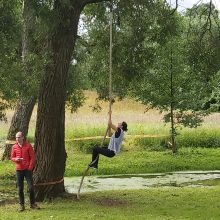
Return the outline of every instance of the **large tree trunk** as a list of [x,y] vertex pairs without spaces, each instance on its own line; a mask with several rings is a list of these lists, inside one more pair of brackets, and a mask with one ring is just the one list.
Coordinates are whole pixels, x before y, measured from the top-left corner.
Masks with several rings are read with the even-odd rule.
[[31,99],[27,100],[23,100],[19,101],[16,108],[13,116],[12,119],[8,133],[7,138],[5,149],[4,154],[3,152],[2,160],[10,159],[10,154],[12,145],[15,143],[15,136],[18,131],[22,131],[25,136],[26,136],[28,132],[29,124],[32,113],[36,100],[36,98],[32,97]]
[[58,196],[64,192],[64,183],[63,179],[65,170],[66,154],[64,142],[65,130],[65,109],[66,87],[69,67],[74,48],[77,32],[78,22],[82,7],[74,5],[73,7],[59,9],[59,16],[61,20],[51,40],[51,53],[52,55],[51,60],[46,69],[45,76],[42,82],[39,96],[37,116],[37,122],[35,136],[35,140],[36,164],[34,172],[34,178],[36,198],[37,201],[41,201],[45,198],[49,198]]
[[51,39],[48,44],[50,47],[51,61],[48,65],[45,71],[45,76],[42,81],[38,104],[37,121],[35,136],[35,149],[37,162],[34,171],[34,178],[36,198],[37,201],[41,201],[45,198],[57,197],[64,192],[64,183],[63,179],[65,170],[66,154],[64,140],[65,130],[65,108],[66,84],[68,75],[68,71],[76,40],[79,19],[81,12],[86,4],[100,2],[105,0],[79,0],[69,1],[55,0],[54,10],[56,14],[58,23],[55,24],[55,29],[53,33],[50,33]]
[[[7,139],[4,153],[2,159],[10,159],[10,156],[11,148],[13,144],[13,139],[15,143],[15,138],[16,132],[21,131],[22,131],[25,136],[27,135],[28,131],[29,124],[33,109],[36,102],[36,98],[33,96],[29,98],[22,98],[19,100],[17,105],[13,116],[11,122],[7,137]],[[24,67],[24,71],[26,75],[31,75],[33,71],[32,72],[32,67],[26,62],[28,58],[28,56],[34,49],[33,33],[35,30],[35,20],[34,9],[32,3],[32,1],[28,0],[24,0],[23,3],[23,12],[22,16],[23,20],[22,27],[22,60]]]

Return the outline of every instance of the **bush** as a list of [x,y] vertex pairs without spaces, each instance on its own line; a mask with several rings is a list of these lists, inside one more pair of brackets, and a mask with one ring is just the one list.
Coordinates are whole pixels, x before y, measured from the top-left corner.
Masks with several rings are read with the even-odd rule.
[[[86,139],[85,140],[81,139],[83,140],[78,140],[72,141],[67,143],[68,147],[70,145],[76,149],[84,153],[88,154],[92,153],[93,148],[98,146],[102,146],[101,145],[102,140],[94,139],[96,140]],[[106,147],[108,146],[108,140],[105,140],[103,146]]]
[[168,147],[168,137],[145,137],[143,138],[135,138],[134,141],[134,145],[139,147],[144,150],[152,150],[157,151],[166,150]]
[[[184,131],[178,135],[177,136],[176,138],[177,148],[186,147],[195,148],[199,147],[206,148],[219,148],[220,146],[220,131],[216,130],[196,129],[189,129],[191,130]],[[137,138],[133,140],[134,147],[135,146],[137,146],[145,150],[151,150],[158,151],[165,150],[169,148],[168,142],[170,141],[169,137],[146,137],[142,138]]]
[[191,130],[193,131],[188,131],[181,134],[177,136],[177,143],[178,147],[199,147],[212,148],[216,148],[220,147],[220,132],[216,130]]
[[[177,148],[185,147],[194,148],[202,147],[203,148],[220,148],[220,131],[216,130],[194,129],[186,130],[182,132],[176,137]],[[170,145],[167,143],[171,140],[167,135],[162,137],[138,137],[130,138],[123,142],[122,150],[128,151],[129,149],[138,148],[142,150],[163,151],[170,148]],[[84,153],[92,153],[92,149],[97,146],[101,146],[102,139],[80,139],[82,140],[77,140],[66,142],[66,145],[73,147],[78,150]],[[103,146],[107,147],[110,139],[106,139]]]

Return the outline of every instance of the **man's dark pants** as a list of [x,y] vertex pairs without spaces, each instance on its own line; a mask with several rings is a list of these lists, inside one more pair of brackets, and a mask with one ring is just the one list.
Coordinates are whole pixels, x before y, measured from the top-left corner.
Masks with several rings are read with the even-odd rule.
[[16,173],[17,180],[17,184],[19,196],[19,201],[20,205],[24,205],[24,176],[27,182],[28,190],[29,194],[30,204],[35,204],[35,196],[34,192],[33,183],[32,171],[28,170],[17,170]]

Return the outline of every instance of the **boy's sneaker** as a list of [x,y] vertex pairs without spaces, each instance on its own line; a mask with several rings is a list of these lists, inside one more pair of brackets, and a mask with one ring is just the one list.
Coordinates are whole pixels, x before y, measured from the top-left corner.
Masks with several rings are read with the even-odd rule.
[[30,207],[32,209],[40,209],[40,207],[35,203],[36,204],[31,204]]
[[98,166],[94,164],[89,164],[89,167],[93,169],[96,169],[97,171],[98,167]]
[[24,205],[20,205],[18,209],[19,212],[23,212],[25,210],[25,206]]

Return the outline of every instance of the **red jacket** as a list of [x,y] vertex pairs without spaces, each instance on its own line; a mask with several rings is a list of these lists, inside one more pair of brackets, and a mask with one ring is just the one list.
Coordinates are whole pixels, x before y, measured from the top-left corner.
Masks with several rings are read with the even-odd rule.
[[[16,170],[33,170],[35,162],[35,154],[31,144],[25,141],[24,142],[21,148],[18,144],[18,143],[12,146],[11,155],[11,160],[16,163]],[[16,161],[16,158],[22,158],[24,159],[20,161]]]

